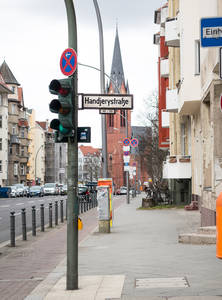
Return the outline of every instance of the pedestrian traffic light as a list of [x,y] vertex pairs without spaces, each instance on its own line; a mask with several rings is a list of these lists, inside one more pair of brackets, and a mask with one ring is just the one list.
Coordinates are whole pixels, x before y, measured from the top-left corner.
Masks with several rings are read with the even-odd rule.
[[68,142],[68,137],[72,137],[74,135],[73,116],[73,109],[72,98],[73,94],[72,83],[72,78],[64,78],[66,79],[56,80],[57,79],[52,80],[49,86],[49,90],[51,94],[58,95],[58,99],[54,99],[50,102],[49,107],[50,111],[54,113],[58,113],[58,119],[53,119],[50,123],[50,128],[56,130],[55,135],[55,142],[61,143]]

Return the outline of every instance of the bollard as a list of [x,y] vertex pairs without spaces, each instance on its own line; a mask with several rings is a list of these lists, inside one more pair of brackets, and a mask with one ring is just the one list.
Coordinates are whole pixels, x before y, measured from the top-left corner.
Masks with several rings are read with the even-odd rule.
[[83,202],[82,201],[80,202],[81,208],[81,213],[83,213]]
[[222,192],[221,192],[218,197],[216,201],[216,254],[217,258],[222,259]]
[[35,206],[32,206],[32,235],[35,236],[36,236],[36,210]]
[[41,232],[44,232],[44,204],[41,204],[40,207],[40,218],[41,228]]
[[61,223],[65,222],[64,221],[63,216],[63,200],[60,200],[60,211]]
[[50,228],[54,227],[52,225],[52,203],[49,203],[49,228]]
[[27,240],[27,236],[26,223],[26,209],[24,208],[20,209],[22,210],[21,214],[22,220],[22,230],[23,240]]
[[10,233],[11,247],[15,247],[15,214],[14,216],[15,212],[10,212]]
[[58,225],[58,201],[55,201],[55,225]]

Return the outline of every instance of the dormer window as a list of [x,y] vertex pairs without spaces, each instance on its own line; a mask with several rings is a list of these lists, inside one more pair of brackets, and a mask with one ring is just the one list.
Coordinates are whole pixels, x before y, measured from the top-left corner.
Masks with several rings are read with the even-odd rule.
[[15,87],[13,85],[11,88],[11,90],[15,95]]

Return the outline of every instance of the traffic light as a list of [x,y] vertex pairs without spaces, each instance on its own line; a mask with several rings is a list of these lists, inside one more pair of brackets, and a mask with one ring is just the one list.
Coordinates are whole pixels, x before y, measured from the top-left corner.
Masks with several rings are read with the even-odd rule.
[[56,130],[55,135],[55,142],[60,143],[68,142],[68,138],[74,135],[73,128],[74,130],[73,121],[73,112],[72,97],[73,93],[72,86],[72,78],[64,78],[66,79],[55,80],[57,79],[52,80],[49,86],[49,90],[51,94],[58,95],[58,99],[54,99],[50,102],[49,107],[50,111],[54,113],[58,113],[58,119],[53,119],[50,123],[50,128]]

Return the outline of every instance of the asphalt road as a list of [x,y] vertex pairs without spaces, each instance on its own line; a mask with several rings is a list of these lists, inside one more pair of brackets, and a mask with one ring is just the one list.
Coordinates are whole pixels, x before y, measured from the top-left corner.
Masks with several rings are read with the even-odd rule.
[[66,201],[67,196],[45,196],[40,198],[38,197],[34,197],[30,198],[26,197],[12,198],[1,198],[0,201],[0,243],[6,241],[10,240],[10,212],[15,211],[15,230],[16,236],[22,235],[22,230],[21,211],[24,207],[26,210],[26,217],[27,231],[32,230],[32,218],[31,220],[32,212],[32,206],[36,206],[36,221],[37,227],[40,227],[40,205],[44,203],[44,212],[45,224],[48,224],[49,208],[49,203],[53,203],[53,222],[55,222],[55,201],[58,201],[58,214],[60,219],[60,200],[64,199],[63,204],[64,217],[65,217]]

